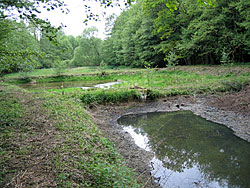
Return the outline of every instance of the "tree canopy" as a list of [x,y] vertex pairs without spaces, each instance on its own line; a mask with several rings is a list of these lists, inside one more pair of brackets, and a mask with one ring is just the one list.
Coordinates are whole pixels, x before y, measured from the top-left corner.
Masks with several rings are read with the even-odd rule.
[[[102,62],[109,65],[116,66],[123,66],[144,67],[146,63],[156,67],[160,67],[169,66],[177,64],[183,65],[190,64],[221,64],[237,62],[247,62],[250,55],[250,21],[249,17],[250,11],[250,2],[247,0],[209,0],[205,1],[199,0],[133,0],[121,1],[99,0],[100,5],[108,7],[125,3],[131,7],[122,12],[120,16],[112,15],[106,19],[106,30],[107,38],[103,41],[95,36],[96,28],[91,28],[84,30],[82,35],[77,37],[65,35],[60,28],[53,28],[48,20],[43,20],[39,18],[40,10],[41,5],[47,12],[58,8],[63,12],[67,11],[64,2],[60,0],[1,0],[0,5],[0,74],[16,71],[22,71],[26,72],[35,68],[48,68],[52,67],[59,62],[64,62],[67,66],[72,67],[90,65],[98,65]],[[89,5],[84,7],[90,11],[88,19],[95,17]],[[56,43],[55,45],[49,41]]]
[[164,60],[167,64],[174,54],[179,64],[219,64],[223,62],[229,63],[232,62],[246,62],[249,57],[249,19],[247,15],[249,14],[250,2],[245,0],[226,0],[210,1],[205,4],[201,4],[201,1],[191,0],[180,0],[175,4],[175,8],[168,7],[169,0],[139,0],[130,9],[122,13],[117,19],[112,30],[112,36],[106,41],[106,45],[112,46],[107,60],[110,64],[119,65],[144,66],[144,62],[150,62],[152,65],[160,67],[164,65]]

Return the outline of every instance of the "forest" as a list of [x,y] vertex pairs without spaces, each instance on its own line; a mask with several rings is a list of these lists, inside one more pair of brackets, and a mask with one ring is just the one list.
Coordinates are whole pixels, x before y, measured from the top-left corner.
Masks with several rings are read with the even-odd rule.
[[81,35],[76,37],[65,35],[60,27],[52,39],[51,31],[44,29],[40,29],[31,21],[19,21],[2,16],[0,23],[0,39],[1,43],[0,48],[0,70],[1,74],[12,72],[28,72],[38,68],[67,67],[96,66],[100,65],[141,67],[145,67],[145,64],[149,64],[153,67],[163,67],[175,65],[219,64],[242,63],[248,62],[250,57],[250,2],[247,0],[218,0],[210,5],[206,4],[201,4],[195,0],[181,0],[177,1],[174,7],[166,6],[167,0],[138,0],[119,16],[113,15],[106,19],[106,39],[96,38],[97,28],[93,27],[84,30]]

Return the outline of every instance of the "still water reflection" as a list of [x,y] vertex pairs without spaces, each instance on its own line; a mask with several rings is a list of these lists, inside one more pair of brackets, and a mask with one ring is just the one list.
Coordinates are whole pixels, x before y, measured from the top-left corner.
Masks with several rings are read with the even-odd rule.
[[96,81],[74,81],[60,82],[38,83],[29,83],[21,84],[19,85],[25,89],[42,89],[46,90],[51,89],[61,89],[63,83],[63,88],[77,88],[88,89],[93,87],[97,88],[101,88],[103,89],[112,87],[112,86],[120,83],[122,82],[114,82],[111,80],[100,80]]
[[167,113],[159,112],[136,115],[129,115],[121,117],[118,121],[119,124],[124,125],[124,129],[131,134],[137,145],[149,151],[153,151],[155,155],[151,162],[154,169],[152,171],[158,182],[164,187],[178,187],[182,188],[199,187],[204,187],[219,188],[223,187],[238,188],[250,188],[250,144],[247,142],[235,136],[231,130],[222,125],[211,122],[193,114],[191,111],[179,111]]

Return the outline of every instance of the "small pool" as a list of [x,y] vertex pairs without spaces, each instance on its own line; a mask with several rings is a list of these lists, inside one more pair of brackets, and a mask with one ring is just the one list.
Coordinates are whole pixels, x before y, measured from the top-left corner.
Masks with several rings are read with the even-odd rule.
[[165,188],[190,188],[194,187],[209,188],[250,188],[250,143],[247,142],[235,136],[231,130],[222,125],[211,122],[193,114],[191,111],[179,111],[177,112],[159,112],[134,115],[127,115],[118,119],[118,123],[124,126],[124,130],[130,133],[138,146],[146,150],[154,152],[154,157],[151,161],[152,173],[155,177],[155,181]]
[[19,84],[22,88],[32,90],[42,90],[57,89],[61,89],[63,84],[63,88],[80,88],[85,89],[94,88],[92,87],[107,89],[113,86],[113,85],[121,83],[122,82],[116,82],[111,80],[107,80],[103,81],[99,80],[100,81],[73,81],[61,82],[57,82],[41,83],[43,82],[35,83],[31,83]]

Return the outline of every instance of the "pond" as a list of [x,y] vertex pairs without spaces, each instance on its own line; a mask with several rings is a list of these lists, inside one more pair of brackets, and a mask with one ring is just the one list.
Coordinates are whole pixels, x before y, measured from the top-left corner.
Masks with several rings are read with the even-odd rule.
[[250,188],[250,143],[247,142],[235,136],[231,130],[222,125],[211,122],[193,114],[191,111],[178,111],[176,112],[158,112],[135,115],[127,115],[118,119],[118,123],[123,126],[126,131],[131,134],[138,146],[148,151],[154,152],[154,157],[151,161],[152,173],[155,177],[155,181],[165,188],[169,187],[188,188],[193,187],[224,188],[228,187],[235,188]]
[[[63,87],[66,88],[77,88],[88,89],[94,87],[99,88],[103,88],[103,89],[112,87],[113,85],[121,83],[122,82],[115,82],[111,80],[99,80],[97,81],[71,81],[63,82]],[[62,87],[62,82],[53,82],[45,83],[47,82],[42,83],[38,82],[39,83],[31,83],[19,84],[22,88],[31,90],[36,89],[40,90],[40,89],[44,90],[53,89],[61,89]]]

